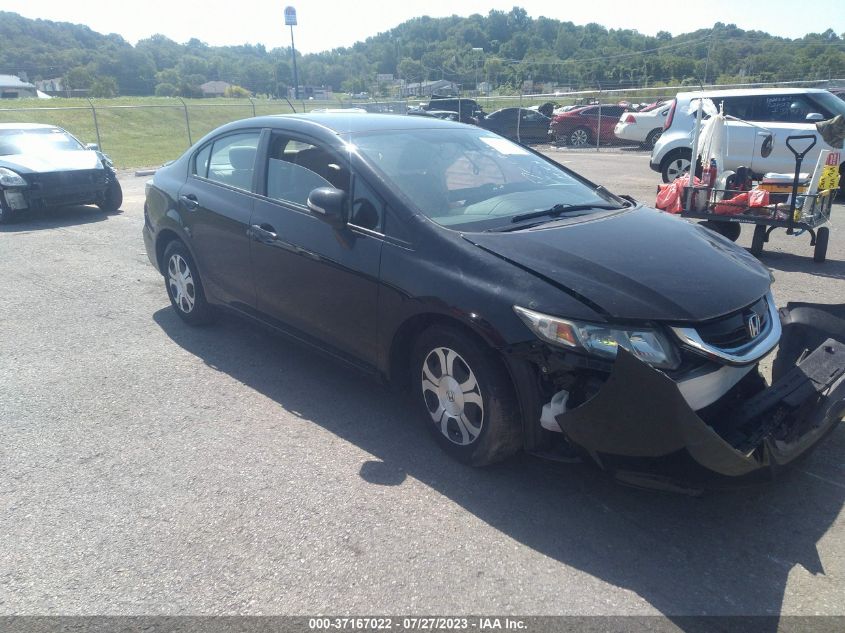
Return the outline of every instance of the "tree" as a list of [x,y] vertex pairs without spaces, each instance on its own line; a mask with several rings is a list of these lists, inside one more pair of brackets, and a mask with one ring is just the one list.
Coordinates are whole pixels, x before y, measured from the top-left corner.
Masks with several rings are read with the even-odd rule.
[[174,84],[168,83],[158,83],[155,88],[155,96],[169,97],[176,96],[178,92],[178,88]]
[[246,89],[238,85],[231,85],[226,88],[224,92],[224,96],[228,98],[246,98],[250,97],[250,92]]
[[118,94],[118,84],[114,77],[107,76],[102,76],[94,79],[89,93],[91,98],[115,98]]
[[64,84],[69,89],[86,89],[90,88],[93,82],[93,78],[89,69],[83,66],[78,66],[68,71],[64,78]]

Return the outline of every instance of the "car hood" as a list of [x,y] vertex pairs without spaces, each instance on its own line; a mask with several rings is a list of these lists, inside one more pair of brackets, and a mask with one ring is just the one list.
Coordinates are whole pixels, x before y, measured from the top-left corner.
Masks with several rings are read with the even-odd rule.
[[78,151],[63,151],[47,152],[36,154],[17,154],[0,156],[0,166],[6,167],[22,174],[61,171],[98,169],[102,164],[99,155],[94,150],[82,150]]
[[721,316],[748,306],[768,291],[771,279],[768,270],[744,250],[710,230],[650,208],[638,207],[630,210],[563,220],[540,228],[513,232],[465,234],[464,238],[479,247],[541,278],[589,304],[608,318],[678,322],[696,322]]

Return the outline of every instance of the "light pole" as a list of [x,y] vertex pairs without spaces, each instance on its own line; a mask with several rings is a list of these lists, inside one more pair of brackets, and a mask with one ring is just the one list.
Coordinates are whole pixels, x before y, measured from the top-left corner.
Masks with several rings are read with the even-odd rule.
[[291,50],[293,67],[294,81],[294,92],[295,101],[299,99],[298,75],[297,71],[295,49],[293,31],[293,26],[297,25],[296,9],[292,6],[288,6],[284,8],[285,25],[290,26],[291,38]]
[[478,86],[479,86],[478,78],[480,62],[484,49],[480,47],[473,47],[472,51],[476,53],[476,69],[475,80],[476,94],[480,93]]

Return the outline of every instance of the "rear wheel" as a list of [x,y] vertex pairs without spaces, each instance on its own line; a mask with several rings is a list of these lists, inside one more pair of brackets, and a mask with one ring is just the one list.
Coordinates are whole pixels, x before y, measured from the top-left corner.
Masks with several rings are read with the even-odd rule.
[[691,151],[680,149],[672,152],[665,158],[661,165],[661,172],[664,183],[668,183],[672,182],[678,177],[683,175],[689,171],[691,163],[690,157]]
[[210,322],[213,317],[212,308],[206,301],[199,272],[187,248],[181,241],[174,240],[166,247],[163,258],[165,283],[170,301],[178,315],[187,323],[194,325],[202,325]]
[[821,263],[825,261],[829,237],[829,228],[824,226],[816,230],[816,243],[814,249],[814,253],[813,260],[816,262]]
[[411,383],[417,400],[421,406],[426,425],[441,448],[459,461],[476,466],[482,466],[502,460],[516,452],[521,447],[521,423],[514,388],[504,367],[494,352],[471,334],[454,327],[435,325],[424,331],[417,340],[412,358]]
[[591,141],[590,131],[583,127],[579,127],[571,131],[568,136],[569,144],[574,147],[583,147],[589,145]]
[[657,141],[662,134],[662,128],[657,128],[651,131],[650,131],[645,140],[644,145],[645,149],[653,149]]

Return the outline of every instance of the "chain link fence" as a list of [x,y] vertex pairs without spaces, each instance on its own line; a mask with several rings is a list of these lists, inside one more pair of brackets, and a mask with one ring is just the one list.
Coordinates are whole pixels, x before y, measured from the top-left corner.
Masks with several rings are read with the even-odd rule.
[[[85,143],[97,143],[112,159],[118,167],[153,167],[176,158],[204,135],[227,122],[254,116],[353,108],[370,112],[402,114],[429,102],[430,97],[423,96],[397,100],[367,100],[339,99],[332,101],[309,100],[292,102],[285,99],[191,99],[148,97],[125,97],[101,100],[56,98],[47,100],[29,99],[14,102],[4,101],[0,110],[0,123],[42,123],[64,127]],[[559,113],[581,106],[596,106],[589,115],[601,121],[599,128],[574,123],[563,128],[553,142],[570,147],[598,150],[605,147],[636,146],[637,141],[624,141],[615,137],[613,129],[624,111],[634,115],[641,105],[672,99],[678,91],[697,90],[699,86],[667,86],[635,89],[598,90],[544,94],[466,96],[477,101],[485,113],[508,107],[537,108],[545,105]],[[845,79],[764,84],[707,85],[708,90],[738,88],[788,86],[808,86],[834,89],[845,84]],[[588,133],[573,136],[579,127]],[[517,139],[521,140],[521,133],[517,128]]]

